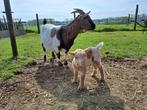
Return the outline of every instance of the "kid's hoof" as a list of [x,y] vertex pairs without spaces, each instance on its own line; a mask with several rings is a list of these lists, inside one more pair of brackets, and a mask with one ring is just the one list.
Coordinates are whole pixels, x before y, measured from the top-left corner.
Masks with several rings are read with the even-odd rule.
[[85,90],[85,88],[80,86],[78,86],[78,90],[81,91]]
[[68,65],[68,62],[66,61],[64,61],[64,65]]
[[96,77],[95,74],[91,74],[91,77],[95,78]]
[[76,81],[73,79],[71,80],[72,84],[78,84],[78,81]]
[[54,59],[52,57],[50,60],[51,63],[54,63]]
[[105,81],[106,80],[102,79],[101,78],[100,83],[105,83]]
[[56,62],[58,63],[58,66],[62,66],[64,65],[60,62]]

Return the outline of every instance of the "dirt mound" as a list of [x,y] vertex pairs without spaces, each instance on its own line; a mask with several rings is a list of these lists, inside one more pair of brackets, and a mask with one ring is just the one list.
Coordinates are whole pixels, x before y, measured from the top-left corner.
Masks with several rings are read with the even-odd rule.
[[[93,79],[90,75],[92,68],[88,68],[88,71],[86,77],[85,84],[87,88],[86,90],[81,92],[77,90],[77,85],[71,83],[72,73],[68,67],[61,67],[51,64],[44,65],[40,64],[28,66],[24,70],[17,72],[16,76],[8,80],[0,80],[0,110],[143,110],[147,109],[147,70],[143,66],[145,61],[133,60],[113,60],[103,59],[103,62],[105,70],[105,82],[101,83],[98,78]],[[96,75],[99,77],[99,74]]]

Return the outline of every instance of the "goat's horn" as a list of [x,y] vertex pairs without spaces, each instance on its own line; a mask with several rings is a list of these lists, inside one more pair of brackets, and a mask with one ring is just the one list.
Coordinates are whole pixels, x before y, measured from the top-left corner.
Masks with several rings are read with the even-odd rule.
[[85,12],[83,10],[76,8],[73,9],[75,10],[79,13],[81,14],[85,14]]
[[78,11],[75,11],[71,12],[71,14],[76,13],[78,13]]
[[90,11],[86,13],[87,15],[92,11]]

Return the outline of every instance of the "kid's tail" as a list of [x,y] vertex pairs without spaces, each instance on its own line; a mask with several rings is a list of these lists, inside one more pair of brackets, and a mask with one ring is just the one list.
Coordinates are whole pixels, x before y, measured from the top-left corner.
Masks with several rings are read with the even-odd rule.
[[104,43],[102,42],[100,42],[100,43],[96,45],[97,50],[98,49],[101,49],[103,47]]

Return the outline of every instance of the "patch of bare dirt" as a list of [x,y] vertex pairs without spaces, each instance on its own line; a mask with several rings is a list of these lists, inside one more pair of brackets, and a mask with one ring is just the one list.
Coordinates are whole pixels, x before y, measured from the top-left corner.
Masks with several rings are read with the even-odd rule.
[[0,110],[147,110],[147,70],[146,65],[147,61],[145,59],[141,60],[127,59],[120,60],[108,59],[103,59],[103,63],[105,70],[105,82],[101,83],[98,78],[100,74],[97,74],[97,78],[93,79],[90,75],[92,68],[88,68],[88,71],[86,77],[85,84],[87,88],[86,90],[81,92],[77,90],[77,85],[71,83],[71,78],[72,80],[73,75],[68,67],[61,67],[51,64],[43,65],[39,63],[29,66],[22,70],[16,72],[16,76],[8,80],[0,80]]

